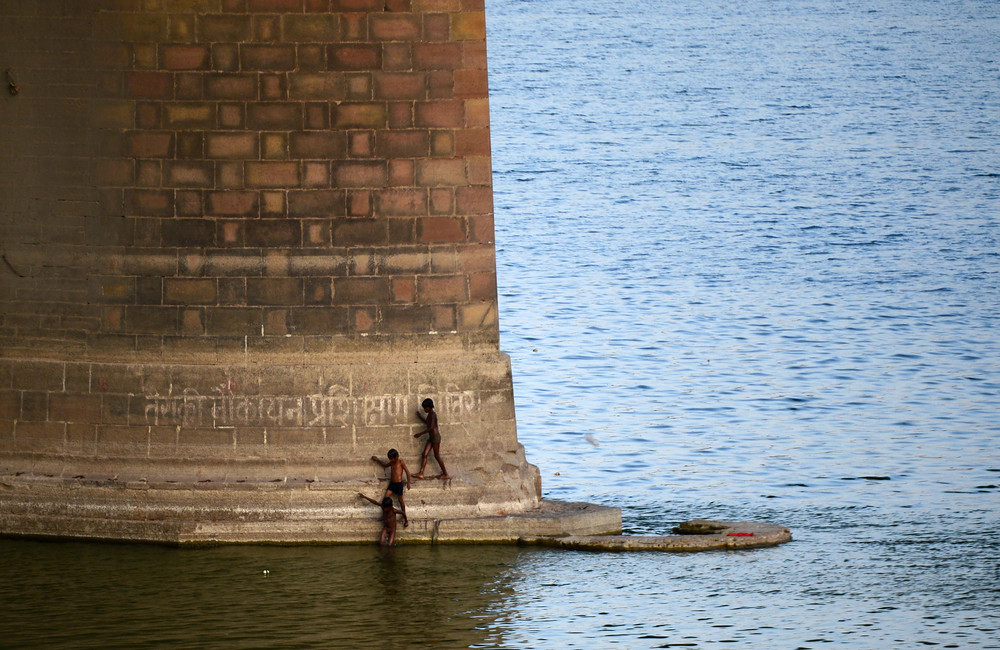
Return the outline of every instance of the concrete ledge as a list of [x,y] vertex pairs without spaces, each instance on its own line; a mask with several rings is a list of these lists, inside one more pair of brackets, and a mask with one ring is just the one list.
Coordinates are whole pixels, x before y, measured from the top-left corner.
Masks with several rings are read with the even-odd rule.
[[518,543],[524,545],[533,545],[576,550],[605,551],[646,551],[689,552],[713,550],[735,550],[775,546],[793,540],[788,528],[774,524],[748,521],[734,522],[707,520],[692,520],[677,527],[674,535],[656,536],[599,535],[585,536],[576,535],[560,537],[543,536],[521,538]]

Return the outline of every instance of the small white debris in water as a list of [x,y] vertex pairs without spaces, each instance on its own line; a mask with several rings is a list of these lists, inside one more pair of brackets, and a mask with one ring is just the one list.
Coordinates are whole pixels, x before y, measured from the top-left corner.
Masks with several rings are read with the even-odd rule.
[[584,434],[584,438],[587,442],[596,447],[600,445],[596,438],[593,434]]

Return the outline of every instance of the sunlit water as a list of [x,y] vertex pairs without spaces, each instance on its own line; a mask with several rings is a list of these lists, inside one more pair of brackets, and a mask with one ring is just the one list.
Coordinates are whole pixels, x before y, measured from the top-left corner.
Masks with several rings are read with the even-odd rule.
[[401,547],[387,554],[370,547],[180,549],[0,541],[5,603],[0,618],[0,646],[21,647],[358,647],[653,648],[755,643],[758,647],[1000,647],[1000,248],[1000,5],[990,1],[738,2],[676,0],[635,6],[611,0],[542,1],[487,0],[502,347],[513,357],[519,436],[542,471],[546,497],[620,505],[628,532],[661,533],[692,517],[768,520],[791,526],[796,541],[773,549],[739,553],[610,555],[507,547]]

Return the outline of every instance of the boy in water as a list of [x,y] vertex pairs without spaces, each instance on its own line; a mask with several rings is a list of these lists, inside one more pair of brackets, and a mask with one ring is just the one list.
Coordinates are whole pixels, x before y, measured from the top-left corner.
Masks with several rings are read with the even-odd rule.
[[419,409],[416,414],[426,424],[426,429],[414,435],[415,438],[425,434],[429,434],[423,452],[421,465],[419,470],[413,477],[424,478],[424,470],[427,463],[429,454],[433,450],[434,456],[441,470],[440,474],[434,478],[445,479],[450,478],[440,456],[440,446],[441,438],[438,426],[438,420],[432,399],[426,398],[422,403],[423,412],[427,413],[426,417]]
[[394,546],[397,524],[397,514],[403,514],[401,510],[397,510],[393,506],[391,498],[387,496],[382,499],[381,503],[359,492],[358,496],[382,508],[382,512],[383,528],[380,535],[379,542],[382,546]]
[[398,452],[394,449],[390,449],[387,453],[389,462],[385,462],[373,455],[370,459],[385,468],[391,468],[390,473],[390,479],[384,496],[391,499],[393,493],[397,496],[403,518],[404,527],[408,527],[408,519],[405,510],[405,506],[403,498],[403,475],[405,472],[406,478],[406,488],[410,489],[410,474],[404,462],[400,460]]

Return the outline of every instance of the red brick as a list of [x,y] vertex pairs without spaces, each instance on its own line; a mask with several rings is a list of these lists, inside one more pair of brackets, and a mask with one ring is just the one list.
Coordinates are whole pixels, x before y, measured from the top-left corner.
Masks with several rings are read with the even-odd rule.
[[385,163],[377,162],[362,162],[342,163],[335,166],[334,180],[337,187],[362,187],[377,188],[386,186],[386,168]]
[[128,97],[135,99],[170,99],[173,95],[173,77],[172,73],[138,71],[126,72],[126,86]]
[[212,74],[205,77],[206,96],[211,99],[253,99],[257,97],[257,76],[246,74]]
[[288,219],[268,219],[264,220],[252,220],[245,223],[245,241],[248,246],[270,247],[279,246],[295,246],[301,243],[301,224],[298,220]]
[[374,78],[374,95],[376,99],[412,99],[417,100],[426,98],[426,75],[422,73],[375,73]]
[[459,159],[453,160],[418,160],[416,168],[416,181],[419,186],[463,186],[467,183],[464,160]]
[[417,302],[424,305],[439,303],[466,302],[467,297],[465,276],[422,276],[417,279]]
[[389,167],[388,181],[390,186],[396,187],[403,186],[411,186],[415,184],[415,166],[413,160],[403,159],[392,159],[388,161]]
[[424,24],[424,40],[428,42],[444,42],[450,40],[450,19],[448,13],[425,13]]
[[455,188],[430,188],[430,213],[438,215],[445,215],[454,213],[455,197]]
[[403,42],[391,42],[383,44],[383,53],[382,68],[386,71],[400,71],[412,69],[412,44]]
[[136,158],[166,158],[172,156],[172,150],[173,138],[170,132],[132,131],[127,135],[128,149],[131,155]]
[[388,303],[390,295],[389,283],[386,278],[373,277],[369,278],[334,278],[334,286],[333,303],[339,305],[378,305]]
[[488,243],[492,245],[495,240],[495,232],[494,217],[491,212],[490,214],[476,215],[468,217],[468,228],[470,241],[477,242]]
[[171,187],[199,187],[206,188],[214,185],[214,166],[210,163],[191,161],[187,162],[175,161],[166,161],[164,172],[164,184]]
[[314,130],[325,130],[329,128],[330,120],[330,114],[329,105],[325,103],[309,103],[305,105],[305,111],[304,128]]
[[294,73],[289,75],[289,86],[288,90],[290,98],[297,99],[335,100],[344,96],[346,84],[343,73],[337,72],[313,72],[309,73]]
[[245,166],[245,182],[250,187],[296,187],[300,185],[299,174],[299,164],[295,162],[247,162]]
[[220,72],[237,72],[240,68],[239,46],[235,43],[216,43],[212,45],[212,64],[213,70]]
[[376,129],[383,128],[386,124],[386,110],[384,105],[364,103],[344,103],[334,107],[334,126],[341,128],[369,128]]
[[417,102],[415,106],[415,125],[419,127],[444,128],[459,128],[464,126],[464,102],[460,100],[450,100],[448,101],[424,102]]
[[469,297],[471,301],[482,300],[497,300],[497,285],[495,273],[477,273],[469,276]]
[[251,23],[249,15],[208,14],[198,17],[197,31],[200,42],[241,42],[249,40],[251,35]]
[[414,277],[393,277],[391,280],[391,293],[392,301],[398,303],[414,303],[416,294],[416,281]]
[[209,68],[210,54],[208,46],[204,45],[175,44],[171,45],[160,45],[160,66],[166,70],[203,70]]
[[395,189],[382,191],[377,194],[377,202],[376,213],[381,216],[424,216],[428,213],[427,192],[423,189]]
[[385,130],[376,133],[376,152],[378,156],[389,159],[404,158],[421,158],[429,155],[429,136],[426,130]]
[[249,4],[248,9],[252,12],[297,12],[302,10],[302,0],[249,0]]
[[290,14],[282,16],[283,30],[283,36],[285,40],[301,43],[308,42],[329,42],[337,40],[339,36],[339,29],[338,18],[336,14]]
[[257,192],[239,191],[217,191],[208,193],[208,205],[209,213],[213,215],[227,215],[252,216],[258,214],[258,196]]
[[168,190],[138,190],[127,190],[125,198],[127,211],[130,216],[163,217],[174,215],[174,201],[173,192]]
[[464,215],[481,214],[489,214],[493,212],[493,193],[491,188],[487,187],[475,187],[463,186],[456,189],[457,212]]
[[253,39],[258,42],[274,42],[280,40],[280,23],[279,16],[258,14],[253,17]]
[[410,12],[412,8],[410,0],[385,0],[385,10],[393,12]]
[[428,217],[417,220],[419,241],[430,243],[457,242],[466,240],[464,220],[459,218],[439,217]]
[[414,68],[421,70],[453,70],[463,68],[462,55],[462,47],[455,43],[423,43],[414,45]]
[[207,158],[231,159],[251,159],[257,156],[258,152],[257,134],[249,132],[238,132],[236,133],[211,133],[206,136],[206,154]]
[[335,228],[333,234],[333,243],[337,246],[372,246],[386,244],[388,236],[385,220],[360,219],[352,220],[340,223]]
[[459,157],[478,156],[490,156],[491,152],[490,133],[489,129],[464,129],[455,132],[455,155]]
[[486,70],[457,70],[454,74],[454,96],[460,98],[481,98],[488,97],[488,75]]
[[372,201],[371,192],[365,191],[352,190],[347,192],[347,215],[353,217],[368,217],[372,215]]
[[319,132],[294,132],[290,134],[290,140],[289,144],[292,157],[304,159],[332,159],[343,158],[346,154],[346,134],[341,131],[323,131]]
[[276,103],[258,103],[250,104],[247,108],[247,127],[254,130],[294,130],[301,129],[302,123],[302,108],[300,103]]
[[384,0],[332,0],[332,11],[350,12],[371,11],[381,11],[384,7]]
[[288,216],[298,218],[315,218],[337,216],[344,216],[346,207],[344,190],[310,190],[308,191],[289,191],[288,196]]
[[240,45],[240,59],[243,70],[292,70],[295,66],[295,50],[293,45],[244,45]]
[[328,49],[327,56],[329,68],[336,70],[377,70],[381,68],[381,48],[374,44],[356,44],[352,45],[331,45]]
[[484,272],[489,272],[495,274],[496,262],[495,247],[491,244],[473,244],[475,245],[464,246],[458,251],[459,259],[459,268],[467,273]]
[[280,100],[288,98],[287,80],[284,74],[266,74],[260,76],[260,98],[263,100]]
[[372,35],[375,40],[383,42],[396,41],[410,41],[419,40],[421,35],[420,16],[416,14],[405,14],[381,13],[372,15],[371,20]]
[[468,41],[463,44],[463,50],[462,67],[466,69],[475,70],[486,70],[488,66],[487,59],[487,51],[485,41]]

